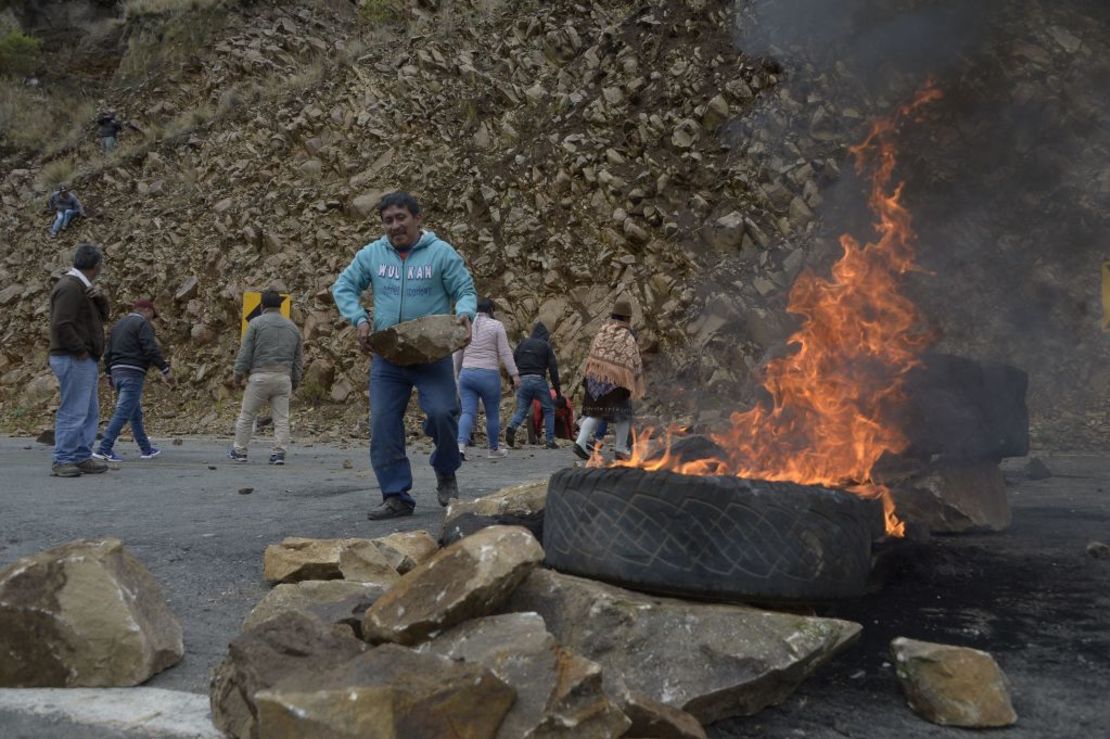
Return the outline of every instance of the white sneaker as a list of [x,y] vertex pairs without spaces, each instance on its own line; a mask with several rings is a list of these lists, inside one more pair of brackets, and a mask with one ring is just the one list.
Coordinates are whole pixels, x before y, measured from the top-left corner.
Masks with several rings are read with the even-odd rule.
[[491,459],[495,459],[506,458],[509,454],[508,450],[504,448],[490,449],[487,454],[487,458]]
[[465,445],[459,443],[458,447],[459,455],[461,460],[466,461]]

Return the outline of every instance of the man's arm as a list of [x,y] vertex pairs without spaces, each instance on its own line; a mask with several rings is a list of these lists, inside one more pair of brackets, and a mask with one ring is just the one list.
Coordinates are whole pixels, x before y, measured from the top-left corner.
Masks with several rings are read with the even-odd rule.
[[333,297],[341,315],[353,325],[357,326],[364,321],[369,321],[368,313],[361,304],[361,294],[370,285],[371,275],[363,269],[359,261],[359,254],[350,263],[339,275],[332,287]]
[[446,253],[441,269],[441,277],[444,287],[455,303],[455,315],[461,317],[466,316],[471,322],[475,318],[477,309],[477,297],[472,277],[466,267],[461,256],[452,247]]
[[86,216],[85,210],[79,198],[74,194],[70,193],[75,205],[78,212],[82,217]]
[[149,363],[155,365],[164,376],[171,370],[164,358],[156,338],[152,326],[144,319],[139,327],[138,336],[139,343],[145,358]]
[[558,364],[556,356],[552,347],[548,343],[548,370],[550,374],[552,387],[556,392],[557,396],[562,396],[558,369]]
[[111,330],[107,340],[103,359],[104,371],[110,378],[111,367],[114,362],[113,341],[115,332]]
[[240,378],[244,377],[248,374],[253,362],[253,358],[257,333],[256,326],[251,322],[248,327],[234,365],[233,372],[236,378]]
[[93,286],[85,289],[86,296],[91,300],[102,322],[107,321],[109,316],[109,303],[107,297],[97,284]]

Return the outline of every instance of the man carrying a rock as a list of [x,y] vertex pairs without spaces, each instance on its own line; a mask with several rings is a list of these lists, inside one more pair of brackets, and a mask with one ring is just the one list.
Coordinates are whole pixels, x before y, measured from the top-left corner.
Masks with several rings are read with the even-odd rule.
[[174,385],[170,367],[164,358],[155,336],[151,321],[158,316],[152,300],[140,299],[134,302],[132,311],[114,324],[110,332],[104,363],[110,382],[118,395],[114,413],[103,435],[98,451],[92,455],[99,459],[116,462],[124,461],[112,448],[124,426],[130,423],[133,437],[139,447],[142,459],[152,459],[160,454],[160,450],[152,445],[145,432],[143,420],[142,397],[147,371],[152,365],[158,368],[163,381]]
[[99,246],[83,243],[76,248],[72,268],[55,284],[50,297],[49,365],[59,381],[61,397],[56,416],[52,475],[60,477],[78,477],[83,473],[103,473],[108,467],[104,461],[93,458],[92,451],[99,422],[98,387],[98,364],[104,349],[104,322],[108,316],[108,300],[93,283],[102,272],[103,256]]
[[283,465],[290,438],[289,415],[290,396],[300,383],[303,370],[302,334],[293,322],[281,314],[282,295],[274,290],[266,290],[261,295],[262,314],[250,321],[234,366],[234,382],[241,387],[245,387],[240,414],[236,422],[234,443],[228,452],[228,457],[237,462],[247,462],[247,451],[258,412],[264,404],[269,404],[274,424],[274,440],[269,462],[273,465]]
[[[359,350],[370,354],[370,334],[409,320],[450,313],[453,303],[458,322],[465,325],[469,339],[470,323],[476,312],[476,294],[473,281],[461,258],[451,245],[421,228],[421,206],[407,192],[395,192],[385,196],[377,207],[386,234],[362,248],[331,288],[340,313],[356,327]],[[455,473],[462,463],[456,442],[459,407],[450,350],[441,359],[402,366],[376,354],[371,357],[370,378],[371,435],[370,460],[383,495],[383,503],[368,514],[370,521],[411,515],[416,503],[409,493],[413,476],[405,448],[404,417],[413,387],[417,388],[420,405],[426,415],[425,430],[436,445],[429,461],[437,476],[437,501],[444,506],[459,495]],[[360,295],[369,287],[373,293],[373,317],[361,306]]]

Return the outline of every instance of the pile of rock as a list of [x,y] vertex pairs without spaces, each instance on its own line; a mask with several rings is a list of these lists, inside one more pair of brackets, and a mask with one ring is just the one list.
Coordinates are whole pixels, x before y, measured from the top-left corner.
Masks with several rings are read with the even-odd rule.
[[278,585],[249,617],[212,682],[213,719],[220,729],[236,737],[302,736],[311,732],[358,735],[369,725],[391,725],[396,736],[435,735],[441,726],[465,726],[467,736],[525,737],[706,736],[700,726],[729,716],[748,715],[785,699],[810,672],[857,637],[861,627],[849,622],[758,610],[738,605],[705,605],[649,596],[539,568],[544,552],[533,534],[519,526],[489,525],[429,555],[431,536],[419,532],[373,540],[288,540],[267,550],[266,577],[343,576],[342,561],[367,558],[371,549],[405,551],[412,568],[375,581],[310,580]]
[[[723,604],[696,603],[647,595],[542,568],[543,548],[526,528],[491,524],[441,549],[426,531],[403,532],[376,539],[318,540],[291,538],[266,549],[263,575],[276,585],[247,618],[211,682],[210,701],[214,725],[231,737],[375,736],[570,737],[706,737],[703,726],[728,717],[752,715],[787,698],[816,668],[856,640],[862,626],[847,621]],[[0,687],[134,686],[178,662],[184,656],[180,629],[149,572],[114,539],[73,542],[20,560],[0,571]],[[962,726],[1004,726],[1016,720],[1004,674],[986,653],[897,638],[890,647],[910,707],[932,722]],[[542,514],[536,491],[518,487],[492,497],[504,507],[515,495]]]

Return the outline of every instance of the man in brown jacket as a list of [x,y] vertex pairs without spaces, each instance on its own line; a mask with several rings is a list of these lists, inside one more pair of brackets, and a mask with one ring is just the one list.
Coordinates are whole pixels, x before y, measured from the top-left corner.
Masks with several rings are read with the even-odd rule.
[[99,420],[98,393],[99,361],[104,349],[104,322],[108,316],[108,301],[93,283],[103,270],[103,256],[99,246],[82,242],[76,249],[72,267],[56,284],[50,296],[50,335],[49,364],[60,383],[61,401],[57,410],[52,475],[62,477],[77,477],[84,473],[102,473],[109,467],[105,462],[91,457]]

